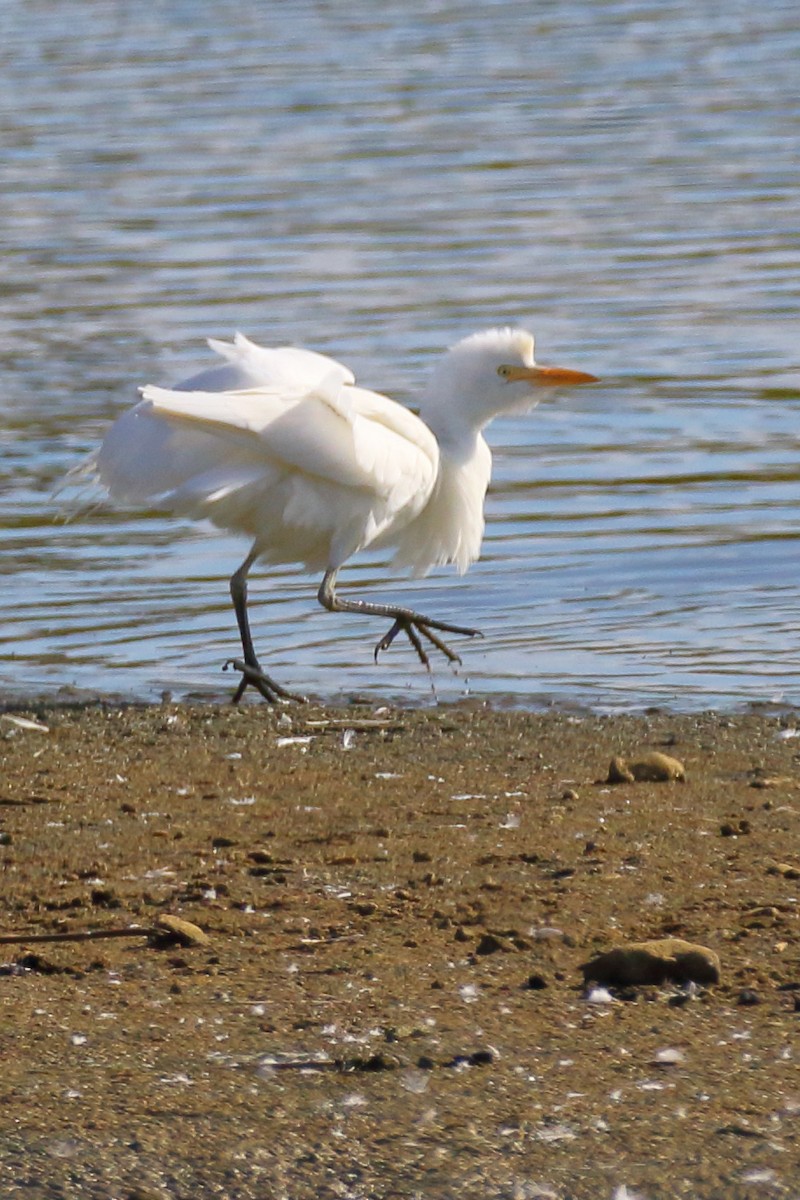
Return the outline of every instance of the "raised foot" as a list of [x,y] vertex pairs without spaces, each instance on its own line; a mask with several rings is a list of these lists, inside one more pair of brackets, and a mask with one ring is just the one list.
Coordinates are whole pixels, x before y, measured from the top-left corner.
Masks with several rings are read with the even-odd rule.
[[452,663],[461,664],[462,660],[433,630],[434,629],[471,637],[483,637],[482,631],[475,629],[427,619],[417,614],[401,614],[375,647],[374,656],[376,663],[380,653],[389,648],[399,633],[405,633],[423,665],[430,671],[430,660],[420,636],[424,637]]
[[240,672],[242,677],[232,698],[232,704],[238,704],[248,686],[252,686],[270,703],[292,702],[305,703],[309,702],[305,696],[287,690],[273,680],[257,665],[249,664],[241,659],[232,658],[225,662],[222,669],[227,671],[230,667]]

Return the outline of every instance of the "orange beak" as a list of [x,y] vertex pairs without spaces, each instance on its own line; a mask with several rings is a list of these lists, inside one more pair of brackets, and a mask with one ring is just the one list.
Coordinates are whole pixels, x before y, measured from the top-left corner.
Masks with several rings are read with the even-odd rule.
[[598,378],[591,374],[582,371],[554,366],[536,366],[532,367],[510,367],[506,378],[513,381],[526,381],[536,386],[543,385],[572,385],[599,382]]

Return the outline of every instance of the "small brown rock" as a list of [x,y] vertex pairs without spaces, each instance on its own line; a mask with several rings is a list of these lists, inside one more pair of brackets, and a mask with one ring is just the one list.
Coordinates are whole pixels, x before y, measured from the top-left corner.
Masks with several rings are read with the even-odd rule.
[[662,984],[668,980],[677,982],[718,983],[720,976],[720,962],[716,953],[704,947],[675,938],[665,938],[620,946],[599,955],[581,966],[585,980],[618,987]]
[[611,759],[608,769],[607,784],[665,784],[677,780],[682,783],[686,781],[686,769],[681,761],[655,749],[651,754],[646,754],[632,763],[619,756]]
[[156,919],[156,924],[159,934],[162,930],[164,934],[164,944],[173,943],[188,947],[210,944],[210,938],[202,929],[190,922],[171,914],[162,914]]
[[777,875],[790,880],[800,879],[800,867],[791,864],[781,863],[777,863],[767,869],[767,873]]
[[634,761],[628,761],[620,757],[612,758],[606,783],[655,782],[685,781],[686,776],[683,762],[660,752],[651,752]]
[[751,826],[749,821],[743,818],[737,822],[725,822],[720,827],[720,834],[724,837],[735,837],[751,833]]
[[607,778],[605,782],[610,784],[631,783],[635,782],[635,777],[624,759],[620,757],[613,757],[610,763]]
[[514,949],[514,946],[507,940],[495,934],[487,932],[483,934],[475,948],[476,955],[489,955],[499,951],[508,952]]
[[685,782],[686,776],[684,764],[680,760],[659,752],[652,752],[632,765],[631,769],[637,781],[648,781],[652,782],[671,781]]

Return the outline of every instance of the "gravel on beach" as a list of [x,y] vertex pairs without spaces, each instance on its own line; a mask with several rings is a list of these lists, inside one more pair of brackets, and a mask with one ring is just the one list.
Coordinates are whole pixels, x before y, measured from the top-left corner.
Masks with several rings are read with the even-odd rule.
[[520,712],[472,706],[418,710],[379,707],[130,705],[110,703],[8,705],[0,712],[1,1026],[0,1195],[108,1200],[458,1198],[482,1200],[748,1200],[752,1197],[800,1197],[800,739],[795,713],[593,715],[580,712]]

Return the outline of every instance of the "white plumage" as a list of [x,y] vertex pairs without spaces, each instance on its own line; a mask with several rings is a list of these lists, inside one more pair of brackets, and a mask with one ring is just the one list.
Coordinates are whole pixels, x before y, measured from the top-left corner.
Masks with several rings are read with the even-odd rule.
[[155,503],[173,512],[204,519],[252,538],[252,549],[230,584],[245,656],[232,662],[243,673],[235,701],[251,683],[269,700],[293,697],[263,672],[253,649],[246,609],[246,576],[254,561],[299,562],[324,573],[319,602],[331,610],[365,612],[392,618],[394,625],[376,647],[376,657],[401,631],[407,634],[423,662],[428,665],[420,634],[455,661],[457,657],[432,630],[474,635],[477,631],[440,622],[398,606],[342,600],[335,594],[336,573],[349,557],[368,546],[395,545],[395,562],[421,576],[434,565],[453,562],[462,573],[479,555],[484,526],[483,503],[491,472],[491,454],[481,432],[494,415],[534,405],[537,385],[591,382],[595,378],[582,372],[535,366],[533,336],[520,330],[504,329],[478,334],[459,342],[442,358],[422,399],[419,416],[384,396],[357,386],[351,371],[328,356],[297,348],[263,349],[238,333],[232,344],[211,340],[209,346],[225,360],[171,389],[143,387],[141,402],[118,419],[88,464],[115,500]]

